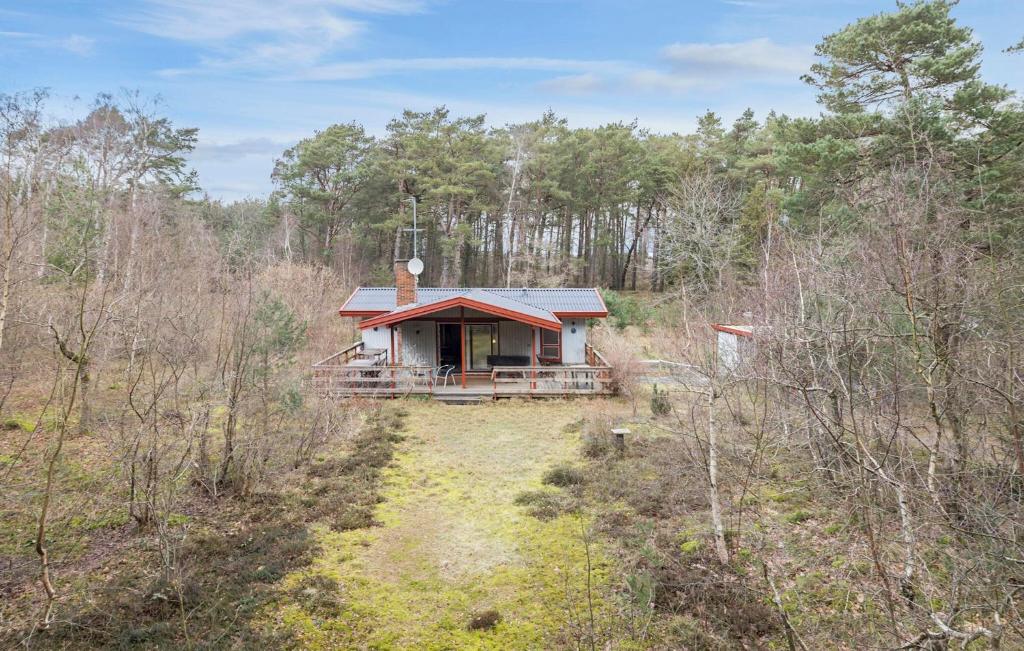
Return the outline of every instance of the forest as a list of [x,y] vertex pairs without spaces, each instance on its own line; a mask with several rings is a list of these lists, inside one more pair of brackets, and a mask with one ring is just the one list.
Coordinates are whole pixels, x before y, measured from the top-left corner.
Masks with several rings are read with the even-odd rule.
[[[414,197],[425,287],[601,287],[612,316],[594,334],[615,372],[619,397],[552,405],[463,407],[475,423],[491,408],[514,430],[540,413],[582,448],[510,500],[534,515],[517,535],[542,551],[557,535],[575,546],[537,569],[551,608],[526,627],[506,603],[489,623],[438,622],[441,648],[1024,649],[1024,116],[1016,90],[985,81],[982,46],[943,0],[928,0],[858,20],[821,40],[803,80],[817,91],[821,115],[792,118],[758,106],[729,123],[712,111],[699,116],[695,133],[654,133],[627,121],[582,129],[550,111],[530,122],[500,126],[441,107],[396,115],[378,137],[343,116],[280,153],[272,172],[272,195],[228,203],[205,196],[188,161],[203,134],[165,118],[162,104],[138,93],[99,94],[85,115],[57,120],[44,88],[0,97],[0,646],[36,648],[412,648],[427,644],[408,629],[388,629],[383,588],[366,597],[367,613],[353,607],[361,582],[322,569],[323,558],[358,554],[349,538],[389,525],[398,489],[421,490],[404,462],[411,453],[455,473],[415,445],[434,436],[414,423],[456,420],[428,405],[331,401],[308,391],[309,365],[357,340],[357,329],[335,311],[355,286],[392,286],[392,261],[410,257]],[[716,370],[710,323],[744,323],[754,327],[757,354],[735,374]],[[642,358],[684,363],[701,381],[667,391],[643,382]],[[625,423],[637,437],[624,459],[605,436]],[[550,577],[577,565],[585,587]],[[563,457],[537,423],[530,440]]]

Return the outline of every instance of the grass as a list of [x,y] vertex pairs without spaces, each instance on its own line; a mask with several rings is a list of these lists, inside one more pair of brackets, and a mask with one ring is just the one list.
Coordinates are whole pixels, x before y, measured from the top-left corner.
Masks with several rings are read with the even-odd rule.
[[[319,534],[372,526],[384,469],[392,460],[402,424],[400,415],[390,407],[379,415],[371,415],[348,445],[337,445],[316,466],[295,472],[277,489],[260,493],[244,501],[227,497],[214,502],[200,497],[187,506],[191,512],[170,514],[168,525],[185,534],[175,556],[175,571],[170,580],[161,576],[155,560],[156,542],[151,532],[138,532],[129,524],[123,508],[110,512],[94,510],[66,518],[53,532],[62,536],[53,542],[60,561],[61,618],[50,630],[35,635],[32,646],[39,648],[113,648],[140,646],[147,648],[224,647],[246,648],[296,646],[289,630],[265,626],[267,611],[283,600],[293,600],[319,617],[334,616],[345,608],[344,592],[336,579],[312,574],[282,596],[283,578],[309,568],[319,549]],[[31,549],[23,542],[30,520],[6,521],[0,540],[16,551],[31,571]],[[99,479],[83,472],[81,464],[69,460],[62,468],[62,486],[87,493]],[[20,591],[22,612],[31,612],[30,598],[37,593],[29,575],[23,576]],[[24,638],[25,629],[0,630],[0,647]],[[72,553],[64,539],[81,541],[79,554]],[[0,580],[0,596],[19,585]],[[71,442],[70,451],[88,443],[86,436]],[[100,470],[104,465],[96,461],[87,465]],[[82,538],[81,532],[92,532],[91,538]]]
[[[303,648],[439,649],[462,648],[526,649],[568,646],[566,607],[580,608],[585,602],[585,564],[579,516],[561,512],[541,521],[516,504],[518,495],[540,489],[544,470],[577,459],[580,435],[563,429],[578,418],[579,402],[511,403],[456,407],[430,402],[406,402],[409,413],[406,440],[400,444],[394,465],[386,469],[383,501],[373,513],[379,527],[338,532],[321,525],[313,528],[321,552],[309,567],[285,576],[283,600],[265,612],[271,628],[287,631]],[[309,604],[309,598],[295,598],[314,576],[338,581],[345,607],[331,614]],[[597,549],[592,549],[595,559],[592,579],[598,587],[606,584],[608,568]],[[597,608],[603,612],[605,602],[595,594]]]

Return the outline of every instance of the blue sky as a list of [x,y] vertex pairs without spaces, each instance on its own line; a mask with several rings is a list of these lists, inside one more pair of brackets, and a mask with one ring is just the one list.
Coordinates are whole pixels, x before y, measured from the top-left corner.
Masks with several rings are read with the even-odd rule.
[[[690,132],[697,115],[711,108],[730,121],[749,105],[761,116],[770,109],[793,115],[817,114],[813,91],[799,81],[820,38],[859,17],[895,7],[894,1],[851,0],[301,0],[0,0],[0,93],[47,87],[52,93],[51,111],[58,120],[81,114],[97,93],[136,90],[162,101],[161,111],[178,125],[199,127],[201,143],[191,161],[209,195],[227,200],[264,195],[272,189],[269,177],[275,157],[297,140],[333,123],[358,121],[376,135],[403,109],[425,110],[443,103],[459,114],[487,113],[491,125],[535,119],[549,107],[576,127],[636,119],[642,127],[661,132]],[[987,79],[1024,91],[1024,55],[1006,55],[1001,50],[1024,37],[1024,3],[1020,0],[965,0],[953,10],[961,23],[972,27],[985,48],[983,73]]]

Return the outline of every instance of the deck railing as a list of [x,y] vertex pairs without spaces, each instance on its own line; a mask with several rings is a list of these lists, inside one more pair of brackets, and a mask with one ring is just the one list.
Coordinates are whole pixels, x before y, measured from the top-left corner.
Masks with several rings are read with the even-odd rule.
[[606,394],[612,391],[611,368],[606,366],[504,366],[492,368],[492,388],[495,398],[516,395],[528,395],[549,396],[587,394]]
[[322,360],[313,364],[313,368],[323,367],[346,366],[351,362],[358,359],[363,360],[368,360],[374,365],[382,365],[386,363],[387,353],[386,349],[366,348],[364,342],[356,342],[350,346]]
[[585,356],[586,364],[593,367],[610,367],[610,365],[600,352],[595,349],[591,344],[587,343],[585,345]]
[[328,365],[313,368],[313,387],[320,395],[336,397],[361,395],[383,397],[392,397],[413,394],[431,393],[433,389],[434,368],[427,366],[341,366]]
[[394,397],[413,394],[456,393],[491,394],[494,398],[520,396],[560,396],[613,393],[614,388],[611,368],[600,354],[588,344],[586,350],[587,365],[571,366],[549,365],[523,366],[495,366],[490,371],[490,384],[477,385],[466,388],[435,385],[435,368],[428,366],[387,366],[387,351],[380,349],[368,349],[360,342],[313,364],[312,388],[320,395],[335,397],[357,396],[380,397]]

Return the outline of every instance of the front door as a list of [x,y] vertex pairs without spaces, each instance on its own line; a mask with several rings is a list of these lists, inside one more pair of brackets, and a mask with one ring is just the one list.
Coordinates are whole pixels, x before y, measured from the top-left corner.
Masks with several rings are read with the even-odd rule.
[[449,365],[457,367],[461,366],[460,341],[460,327],[458,323],[440,323],[438,326],[438,337],[439,365]]
[[467,326],[467,364],[469,370],[488,370],[490,366],[487,357],[494,354],[494,346],[496,342],[495,329],[494,324],[472,324]]

